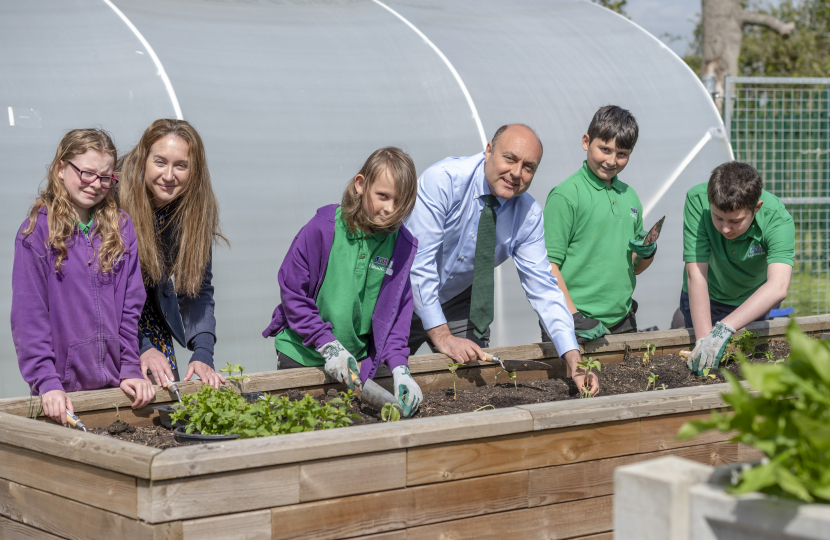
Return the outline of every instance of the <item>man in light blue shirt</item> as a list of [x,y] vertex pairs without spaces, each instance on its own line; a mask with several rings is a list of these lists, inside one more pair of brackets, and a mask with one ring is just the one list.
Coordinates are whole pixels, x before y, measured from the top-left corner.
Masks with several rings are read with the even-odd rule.
[[[486,214],[489,204],[495,209],[495,267],[512,256],[528,299],[562,358],[566,360],[579,390],[585,388],[584,371],[576,365],[581,359],[574,331],[573,318],[555,279],[551,274],[544,239],[542,208],[527,192],[542,156],[542,145],[535,133],[527,126],[515,124],[499,128],[484,152],[470,157],[444,159],[428,168],[419,178],[417,200],[413,213],[404,224],[418,239],[418,250],[411,272],[415,311],[409,342],[410,350],[415,351],[426,341],[434,352],[442,352],[457,362],[467,363],[486,359],[481,348],[489,345],[489,326],[483,335],[471,320],[471,300],[476,259],[476,248],[481,216]],[[595,375],[591,373],[590,392],[595,395],[600,389]],[[490,296],[490,318],[486,321],[492,321],[492,296]]]

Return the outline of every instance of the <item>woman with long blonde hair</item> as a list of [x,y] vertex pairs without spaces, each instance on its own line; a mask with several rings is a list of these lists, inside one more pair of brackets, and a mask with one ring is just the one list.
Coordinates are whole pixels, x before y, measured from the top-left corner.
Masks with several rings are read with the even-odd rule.
[[132,217],[138,239],[138,248],[147,296],[139,324],[139,334],[142,374],[147,378],[148,370],[159,384],[180,380],[172,339],[193,352],[184,380],[189,380],[195,373],[204,383],[218,387],[225,379],[213,369],[213,356],[216,337],[212,277],[212,247],[218,241],[228,242],[221,232],[218,205],[212,187],[203,142],[197,131],[184,120],[160,119],[149,126],[134,149],[125,156],[119,166],[119,194],[121,206]]
[[144,407],[155,395],[151,385],[141,377],[137,335],[139,318],[145,299],[139,264],[135,232],[129,217],[118,209],[113,188],[117,182],[113,172],[117,156],[112,140],[105,131],[97,129],[75,129],[64,136],[48,169],[45,188],[41,190],[16,238],[12,283],[11,328],[21,373],[34,395],[40,395],[44,413],[61,424],[67,424],[67,413],[75,412],[67,392],[120,386],[125,393],[135,397],[133,408]]

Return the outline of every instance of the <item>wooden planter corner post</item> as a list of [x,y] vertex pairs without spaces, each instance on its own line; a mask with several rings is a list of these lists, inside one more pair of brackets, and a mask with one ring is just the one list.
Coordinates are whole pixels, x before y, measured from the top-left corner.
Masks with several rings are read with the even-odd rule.
[[[400,422],[158,450],[27,419],[28,398],[0,400],[0,484],[0,538],[155,539],[247,538],[252,539],[319,538],[429,539],[443,535],[455,538],[533,538],[555,533],[558,538],[611,539],[613,471],[618,466],[670,455],[712,465],[756,459],[758,451],[729,441],[727,435],[711,431],[692,441],[677,441],[674,436],[681,424],[725,405],[720,396],[729,386],[720,385],[538,404]],[[688,330],[606,337],[586,345],[586,354],[607,362],[620,362],[627,347],[635,351],[647,340],[658,347],[658,355],[689,347],[695,340]],[[322,392],[332,384],[321,371],[311,368],[251,375],[244,391],[283,391],[294,387]],[[114,404],[129,405],[122,392],[116,389],[72,394],[77,412],[88,425],[107,425],[115,419]],[[411,358],[411,372],[422,386],[452,384],[443,354]],[[563,367],[550,345],[529,345],[490,350],[505,357],[537,359]],[[781,339],[787,320],[752,324],[748,328],[766,338]],[[487,367],[460,367],[461,379],[470,385],[494,380]],[[830,315],[798,319],[804,331],[830,331]],[[131,416],[122,408],[122,419],[152,423],[153,411],[140,410]],[[171,400],[167,392],[158,388],[155,405]],[[197,391],[199,383],[181,383],[183,392]]]

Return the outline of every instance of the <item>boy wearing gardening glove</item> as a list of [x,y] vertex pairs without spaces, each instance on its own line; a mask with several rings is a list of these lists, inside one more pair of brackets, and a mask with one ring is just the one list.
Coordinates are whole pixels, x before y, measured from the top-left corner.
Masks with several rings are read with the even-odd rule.
[[[544,212],[545,241],[552,274],[556,277],[573,317],[576,336],[581,344],[606,335],[638,331],[635,316],[637,305],[632,296],[636,283],[636,277],[652,263],[656,248],[656,242],[646,243],[642,217],[642,204],[632,188],[617,178],[626,166],[638,137],[638,125],[633,115],[627,110],[612,105],[600,108],[595,114],[581,143],[587,154],[583,167],[549,192]],[[542,328],[542,341],[550,342],[550,338]]]
[[402,413],[404,417],[410,417],[418,408],[423,399],[423,395],[420,388],[411,376],[408,366],[404,365],[399,365],[392,370],[395,397],[402,406]]
[[736,331],[752,321],[768,319],[769,311],[786,297],[794,261],[794,224],[792,218],[778,198],[763,189],[763,179],[751,165],[731,161],[714,169],[708,183],[699,184],[688,191],[684,211],[684,280],[679,305],[687,328],[693,328],[698,339],[686,365],[700,376],[706,368],[714,369],[718,367],[729,340]]
[[355,376],[360,384],[359,372],[356,360],[337,339],[324,345],[316,350],[325,359],[324,371],[330,376],[339,382],[346,384],[350,390],[354,390],[355,386],[354,382]]

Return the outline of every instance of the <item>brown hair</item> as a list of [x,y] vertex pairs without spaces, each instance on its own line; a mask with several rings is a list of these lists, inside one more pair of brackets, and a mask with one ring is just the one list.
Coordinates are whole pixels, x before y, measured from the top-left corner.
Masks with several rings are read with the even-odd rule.
[[722,211],[727,212],[743,209],[753,210],[761,197],[763,186],[763,182],[760,175],[755,168],[748,164],[735,161],[722,164],[713,170],[708,183],[707,192],[709,203]]
[[[396,232],[400,225],[411,213],[415,204],[417,192],[417,177],[413,161],[407,153],[396,147],[384,147],[373,152],[366,161],[357,175],[350,180],[343,194],[341,204],[342,215],[350,231],[354,232],[358,229],[376,232]],[[393,212],[384,226],[371,220],[365,211],[364,200],[374,182],[385,170],[394,180],[398,198]],[[355,180],[358,175],[365,177],[364,186],[364,197],[359,196],[355,187]]]
[[[184,292],[189,297],[197,296],[202,284],[204,273],[211,256],[212,246],[220,239],[229,245],[228,241],[221,232],[218,204],[212,188],[203,142],[197,131],[186,120],[160,119],[152,123],[143,134],[138,144],[119,162],[119,194],[121,206],[131,216],[137,235],[139,256],[144,279],[151,283],[159,283],[163,273],[174,277],[176,293]],[[160,236],[156,234],[152,196],[145,183],[146,164],[151,147],[159,140],[168,135],[173,135],[188,143],[188,178],[183,190],[176,200],[175,210],[164,227],[172,227],[179,246],[185,247],[177,250],[170,268],[166,267]]]
[[[74,210],[64,183],[58,175],[60,169],[68,160],[92,150],[111,155],[115,164],[117,157],[117,152],[109,133],[100,129],[75,129],[67,133],[59,143],[54,159],[47,168],[46,187],[39,192],[37,199],[29,211],[29,224],[22,234],[30,235],[36,226],[39,210],[43,207],[47,208],[48,238],[45,244],[57,252],[55,260],[55,271],[59,272],[67,255],[66,240],[73,235],[75,228],[73,218]],[[95,221],[91,234],[96,234],[101,240],[99,251],[100,270],[105,274],[111,271],[115,261],[119,259],[125,251],[120,232],[121,218],[114,189],[105,190],[104,198],[89,210],[94,213]]]
[[618,106],[612,105],[607,105],[600,108],[593,117],[588,129],[589,142],[597,138],[605,142],[613,140],[618,148],[632,151],[636,144],[639,130],[637,121],[631,112]]

